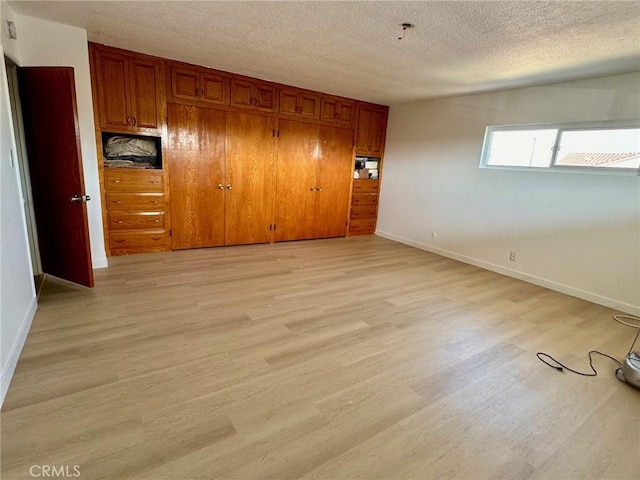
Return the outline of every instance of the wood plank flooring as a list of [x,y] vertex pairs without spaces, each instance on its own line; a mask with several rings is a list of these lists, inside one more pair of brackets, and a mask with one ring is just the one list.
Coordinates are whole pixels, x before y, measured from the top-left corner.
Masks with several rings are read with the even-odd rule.
[[373,236],[341,239],[181,251],[111,258],[109,269],[96,271],[96,287],[91,290],[47,280],[40,305],[2,410],[1,441],[2,479],[30,479],[31,465],[79,465],[80,479],[495,479],[640,479],[640,393],[615,379],[613,361],[596,357],[597,378],[556,372],[539,362],[534,354],[541,349],[582,370],[589,368],[585,353],[595,348],[620,358],[627,352],[634,330],[612,321],[610,309]]

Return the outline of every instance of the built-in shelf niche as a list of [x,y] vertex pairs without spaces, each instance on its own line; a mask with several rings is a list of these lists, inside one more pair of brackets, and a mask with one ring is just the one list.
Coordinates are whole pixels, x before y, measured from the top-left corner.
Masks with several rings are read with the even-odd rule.
[[161,142],[161,137],[135,135],[118,133],[102,132],[102,148],[104,167],[110,168],[153,169],[162,169],[163,164]]
[[354,174],[354,179],[366,179],[377,180],[379,177],[380,157],[373,157],[359,155],[355,157]]

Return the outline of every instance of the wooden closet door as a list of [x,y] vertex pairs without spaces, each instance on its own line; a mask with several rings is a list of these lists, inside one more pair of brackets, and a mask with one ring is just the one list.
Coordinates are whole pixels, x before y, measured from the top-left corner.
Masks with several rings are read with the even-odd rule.
[[327,126],[320,126],[319,133],[319,157],[317,167],[317,185],[321,190],[316,191],[315,214],[316,221],[313,228],[313,238],[320,238],[345,236],[349,202],[354,155],[354,130]]
[[218,186],[223,186],[225,166],[225,122],[226,112],[192,106],[169,103],[168,108],[168,128],[169,150],[167,154],[169,162],[171,196],[170,197],[172,240],[172,249],[181,249],[224,245],[224,206],[225,190]]
[[226,192],[226,224],[225,245],[263,243],[270,242],[270,226],[272,219],[274,192],[274,142],[275,120],[272,118],[248,114],[229,112],[227,118],[226,186],[232,186]]
[[315,198],[316,191],[311,189],[316,186],[316,166],[318,154],[318,125],[280,119],[277,161],[276,223],[275,240],[281,241],[313,238],[313,233]]

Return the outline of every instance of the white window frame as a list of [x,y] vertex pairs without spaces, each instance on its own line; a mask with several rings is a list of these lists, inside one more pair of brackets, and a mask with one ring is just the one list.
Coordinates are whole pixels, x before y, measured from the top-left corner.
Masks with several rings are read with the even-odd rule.
[[[613,120],[594,122],[580,122],[546,123],[503,125],[486,126],[480,161],[480,168],[485,169],[546,172],[579,173],[613,175],[640,176],[640,168],[591,167],[587,166],[573,166],[556,164],[562,132],[592,130],[629,129],[640,129],[640,119],[632,119],[628,120]],[[490,165],[487,162],[493,132],[510,131],[545,130],[557,130],[549,167],[527,166]]]

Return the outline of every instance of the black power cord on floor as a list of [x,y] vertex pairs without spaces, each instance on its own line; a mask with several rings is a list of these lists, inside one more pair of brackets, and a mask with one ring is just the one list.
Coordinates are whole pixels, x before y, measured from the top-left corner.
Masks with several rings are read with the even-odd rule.
[[[590,366],[592,373],[586,373],[575,370],[563,364],[550,355],[543,352],[538,352],[536,355],[538,359],[547,365],[561,372],[567,370],[576,374],[584,376],[597,376],[597,372],[593,365],[593,354],[597,354],[603,356],[612,360],[622,367],[622,363],[613,357],[607,354],[597,351],[593,350],[588,353]],[[547,358],[554,362],[557,366],[550,363],[542,357]]]

